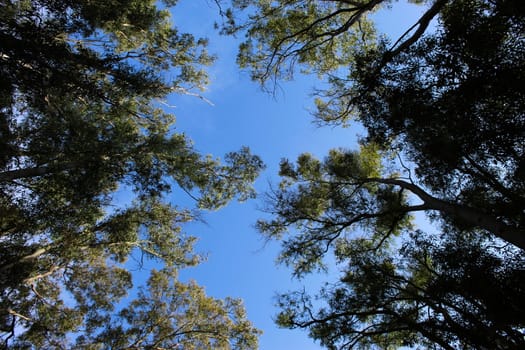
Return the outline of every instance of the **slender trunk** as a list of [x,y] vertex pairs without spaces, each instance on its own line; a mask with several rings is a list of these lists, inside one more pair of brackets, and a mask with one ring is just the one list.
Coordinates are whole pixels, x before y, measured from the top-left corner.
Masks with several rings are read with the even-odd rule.
[[514,227],[506,224],[500,220],[477,209],[464,205],[453,203],[434,197],[425,191],[420,187],[412,183],[397,179],[389,179],[374,178],[370,179],[366,179],[366,181],[395,185],[410,191],[421,199],[428,210],[435,210],[454,218],[459,219],[469,225],[486,230],[500,238],[524,250],[525,250],[525,232]]
[[502,239],[524,250],[525,250],[525,236],[524,232],[504,223],[492,216],[475,209],[466,206],[454,204],[437,199],[432,200],[434,201],[428,203],[431,208],[457,218],[475,227],[478,227],[486,230],[492,233]]
[[5,171],[0,173],[0,183],[12,181],[17,179],[26,178],[36,177],[63,171],[71,169],[75,167],[75,164],[72,162],[67,162],[62,164],[50,166],[48,165],[36,167]]

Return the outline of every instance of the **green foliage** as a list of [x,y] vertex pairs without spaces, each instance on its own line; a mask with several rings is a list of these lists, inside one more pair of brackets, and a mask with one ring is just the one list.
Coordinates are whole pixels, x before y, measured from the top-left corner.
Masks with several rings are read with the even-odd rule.
[[[196,152],[187,136],[173,132],[174,116],[163,111],[160,104],[171,92],[182,93],[204,88],[207,78],[204,69],[214,59],[205,52],[206,40],[179,31],[171,25],[169,9],[159,9],[156,1],[130,0],[87,1],[21,0],[0,2],[0,212],[0,330],[4,345],[16,348],[69,348],[78,336],[85,348],[106,348],[109,338],[90,344],[112,320],[115,305],[126,296],[132,285],[127,259],[132,255],[159,262],[163,267],[174,270],[199,263],[199,258],[192,250],[194,238],[182,232],[182,225],[193,219],[195,212],[169,204],[166,197],[173,188],[181,188],[195,198],[197,207],[216,210],[235,198],[245,200],[254,196],[251,184],[264,164],[246,148],[227,155],[224,163]],[[198,332],[185,334],[185,344],[218,344],[223,348],[256,348],[256,332],[245,318],[236,302],[209,301],[200,293],[193,294],[173,282],[168,289],[179,294],[183,302],[210,303],[217,314],[224,313],[215,333],[196,336]],[[139,325],[130,322],[118,342],[128,343]],[[122,186],[131,189],[128,200],[118,204],[117,190]],[[178,325],[174,323],[162,328],[168,343],[169,327],[174,331]],[[215,319],[203,317],[201,327]],[[151,330],[145,329],[148,338],[155,337]],[[177,1],[164,1],[165,5],[174,5]],[[144,300],[153,290],[140,295]]]
[[332,72],[353,62],[352,52],[360,45],[374,45],[371,41],[375,32],[371,22],[366,18],[366,14],[390,3],[392,1],[353,1],[349,3],[344,1],[320,1],[310,0],[288,1],[233,1],[232,8],[247,10],[249,18],[244,22],[235,17],[236,11],[228,10],[227,20],[222,27],[223,34],[233,34],[245,31],[246,40],[241,44],[238,59],[239,66],[251,69],[253,79],[263,82],[274,77],[288,79],[292,78],[296,64],[321,75]]
[[322,256],[328,252],[333,244],[340,244],[348,239],[352,233],[358,230],[366,232],[379,241],[386,242],[403,231],[411,228],[411,212],[419,209],[410,204],[402,188],[396,187],[396,178],[382,179],[379,175],[386,175],[382,170],[381,154],[376,145],[363,145],[360,152],[333,149],[322,163],[308,154],[299,155],[296,165],[287,160],[282,160],[280,173],[283,178],[278,190],[268,196],[268,209],[276,217],[269,220],[260,220],[257,225],[258,229],[270,238],[283,238],[289,227],[295,229],[283,243],[283,251],[278,260],[294,268],[294,274],[301,276],[316,269],[323,269]]
[[[522,252],[525,248],[525,148],[524,119],[525,7],[521,0],[442,0],[409,2],[427,5],[421,17],[399,39],[377,34],[366,16],[377,9],[398,6],[389,0],[279,1],[249,0],[231,2],[234,9],[246,11],[246,17],[232,15],[222,29],[229,34],[246,34],[246,41],[240,46],[239,64],[252,72],[253,78],[264,83],[291,78],[298,67],[319,74],[329,86],[316,92],[317,122],[341,126],[357,120],[369,131],[360,152],[333,150],[322,163],[305,154],[294,164],[288,160],[281,162],[282,185],[269,196],[268,210],[274,216],[257,224],[264,235],[283,240],[280,261],[292,266],[298,277],[324,266],[324,256],[334,254],[344,272],[339,285],[329,286],[318,297],[328,305],[315,311],[311,297],[301,292],[283,296],[278,323],[287,328],[308,328],[312,337],[331,349],[371,349],[416,346],[450,349],[517,349],[523,347],[523,317],[502,317],[494,301],[503,299],[501,311],[508,315],[520,315],[523,290],[517,279],[522,270]],[[411,222],[411,214],[420,211],[431,215],[444,232],[442,241],[435,237],[419,238]],[[501,240],[511,244],[512,248],[493,248],[501,245]]]
[[[500,236],[518,246],[525,247],[522,237],[524,217],[520,209],[524,206],[523,138],[523,64],[524,60],[523,23],[524,8],[522,2],[514,0],[485,1],[439,0],[431,3],[413,29],[392,44],[383,36],[377,37],[359,25],[370,12],[382,7],[395,6],[388,1],[297,1],[269,2],[252,0],[232,3],[233,8],[250,9],[246,20],[226,23],[224,30],[228,33],[245,33],[247,40],[240,53],[255,77],[264,81],[290,76],[296,63],[311,68],[327,79],[330,88],[319,91],[317,119],[324,123],[346,124],[350,120],[360,120],[368,130],[368,139],[386,149],[393,148],[414,164],[417,177],[423,186],[440,199],[466,206],[490,216],[515,237],[510,239]],[[339,55],[351,57],[332,69],[325,69],[325,62],[332,62],[332,56],[317,54],[323,47],[336,48]],[[439,26],[433,34],[425,34],[431,20],[439,17]],[[467,227],[473,224],[447,214],[444,219]],[[348,42],[346,35],[363,36],[356,44]],[[292,24],[290,18],[300,12],[303,20]],[[348,27],[340,25],[349,15],[354,19]],[[504,229],[489,229],[494,235]],[[347,48],[341,48],[340,43],[351,43]],[[246,44],[250,47],[249,53],[243,54]],[[313,55],[312,60],[304,60],[305,55]],[[324,32],[321,28],[333,28]]]
[[173,271],[168,270],[152,271],[147,284],[147,289],[142,289],[135,300],[131,301],[128,306],[122,309],[111,321],[103,325],[98,332],[89,332],[77,340],[76,347],[82,349],[97,346],[108,346],[112,348],[154,348],[215,349],[252,349],[256,346],[258,333],[247,320],[241,301],[234,299],[217,300],[206,296],[203,289],[193,282],[185,284],[178,281]]
[[318,295],[325,305],[314,312],[312,299],[302,291],[283,295],[277,300],[282,310],[277,317],[277,324],[287,328],[307,328],[311,336],[329,349],[394,349],[403,346],[422,346],[426,348],[461,349],[518,349],[524,346],[523,329],[524,320],[521,313],[523,309],[523,254],[504,247],[494,245],[493,241],[455,235],[431,236],[416,231],[398,253],[380,248],[372,249],[366,240],[354,240],[349,247],[345,262],[345,271],[337,283],[327,284]]

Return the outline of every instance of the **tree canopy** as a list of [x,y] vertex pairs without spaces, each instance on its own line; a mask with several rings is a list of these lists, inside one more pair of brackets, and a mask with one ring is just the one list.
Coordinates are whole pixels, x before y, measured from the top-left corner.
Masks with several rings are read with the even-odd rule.
[[[312,337],[331,349],[380,348],[419,344],[440,348],[523,348],[522,287],[516,281],[522,270],[525,241],[524,104],[525,6],[521,0],[437,0],[425,2],[423,15],[398,38],[391,39],[376,30],[370,15],[398,4],[389,0],[325,1],[308,0],[282,1],[234,0],[222,28],[226,34],[246,34],[237,60],[242,67],[250,69],[254,79],[270,86],[280,79],[291,79],[297,69],[318,74],[329,86],[317,91],[315,119],[322,124],[346,126],[357,120],[368,130],[359,150],[335,149],[322,161],[305,152],[294,162],[284,159],[281,164],[282,183],[269,194],[268,209],[273,218],[259,221],[258,228],[270,237],[282,240],[281,261],[292,266],[297,277],[324,267],[325,256],[333,254],[344,270],[339,284],[328,285],[318,297],[328,305],[317,312],[303,292],[283,295],[278,323],[284,326],[308,328]],[[428,213],[443,233],[425,236],[414,226],[413,215],[418,212]],[[495,300],[475,289],[484,287],[489,294],[509,301],[501,306],[508,317],[499,315]],[[236,15],[244,9],[245,17]]]
[[[180,188],[195,198],[200,209],[218,209],[234,198],[244,200],[255,196],[251,184],[264,164],[246,148],[226,155],[224,161],[197,153],[186,135],[174,132],[174,116],[163,110],[163,101],[171,93],[190,93],[204,87],[207,79],[204,67],[214,59],[206,53],[206,41],[178,31],[170,22],[169,7],[177,1],[163,1],[162,5],[152,0],[113,0],[103,1],[7,0],[0,2],[0,253],[0,330],[4,347],[21,348],[87,348],[142,348],[179,347],[201,349],[251,349],[256,347],[258,331],[247,321],[240,301],[232,299],[221,301],[206,297],[199,286],[177,282],[177,270],[198,263],[200,258],[191,250],[194,238],[184,233],[181,226],[195,216],[192,209],[173,206],[168,196],[172,188]],[[131,255],[160,262],[161,270],[152,273],[147,287],[119,311],[114,309],[133,287],[127,260]],[[119,186],[129,188],[131,199],[124,205],[114,201]],[[124,328],[113,326],[117,319],[121,320]]]
[[329,349],[394,349],[399,347],[438,349],[518,349],[524,347],[523,330],[523,287],[524,256],[495,245],[493,241],[479,240],[477,236],[449,235],[435,236],[417,230],[403,244],[398,254],[382,247],[376,248],[364,239],[354,240],[338,244],[337,258],[344,264],[344,272],[339,281],[327,285],[314,297],[303,291],[280,295],[277,302],[281,310],[276,319],[280,326],[290,328],[308,328],[311,336]]
[[[282,240],[281,262],[292,267],[296,278],[326,267],[326,256],[334,257],[342,275],[315,295],[312,291],[289,292],[277,298],[281,310],[276,320],[281,327],[308,329],[310,336],[329,349],[423,347],[439,349],[524,349],[525,151],[524,81],[525,3],[520,0],[406,0],[425,7],[422,16],[397,39],[378,33],[371,15],[399,4],[392,0],[233,0],[224,13],[223,34],[246,34],[238,58],[240,66],[251,70],[253,78],[270,88],[281,79],[292,79],[297,70],[314,73],[329,84],[317,90],[316,119],[319,124],[346,126],[358,120],[368,131],[358,150],[334,149],[323,160],[305,152],[294,161],[282,159],[279,186],[268,195],[269,217],[256,225],[267,237]],[[240,300],[209,298],[195,282],[181,283],[177,271],[201,261],[192,248],[195,239],[182,231],[183,224],[195,218],[196,210],[177,206],[169,195],[177,187],[196,201],[198,209],[217,209],[236,198],[242,201],[255,196],[251,184],[264,164],[245,147],[226,155],[223,161],[197,152],[186,135],[174,131],[175,117],[162,107],[170,93],[194,94],[208,83],[204,67],[214,60],[206,51],[206,40],[179,31],[170,22],[170,9],[178,1],[128,0],[1,0],[0,5],[0,332],[3,348],[88,349],[256,349],[258,332],[247,319]],[[134,289],[130,258],[158,263],[144,286]],[[416,213],[426,213],[437,226],[425,232],[414,223]],[[130,201],[117,203],[119,187],[129,189]]]

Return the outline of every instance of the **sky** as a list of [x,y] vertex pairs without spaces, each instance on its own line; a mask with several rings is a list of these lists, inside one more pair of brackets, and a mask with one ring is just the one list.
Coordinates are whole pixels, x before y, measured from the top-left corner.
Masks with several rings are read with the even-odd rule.
[[[364,135],[364,131],[357,125],[350,128],[317,127],[312,121],[313,100],[310,93],[317,82],[314,77],[298,75],[293,82],[281,82],[275,95],[266,94],[255,82],[250,81],[248,72],[240,71],[234,62],[239,39],[219,36],[213,28],[214,22],[220,20],[217,8],[212,0],[180,0],[172,12],[174,24],[182,31],[193,33],[196,37],[207,37],[210,41],[209,51],[218,56],[218,60],[209,70],[211,82],[207,90],[203,94],[213,105],[191,96],[171,96],[167,104],[175,106],[168,110],[177,116],[176,132],[183,132],[194,141],[195,148],[202,153],[220,157],[228,152],[238,150],[244,145],[262,158],[267,167],[255,184],[257,191],[262,194],[269,189],[269,184],[278,182],[278,165],[281,158],[295,159],[300,153],[307,152],[321,158],[333,147],[355,148],[358,135]],[[329,274],[312,276],[303,280],[293,280],[289,269],[274,263],[280,248],[277,242],[266,242],[254,228],[256,219],[267,216],[262,210],[264,204],[261,197],[241,204],[233,203],[216,212],[208,212],[203,215],[204,222],[190,223],[185,227],[185,231],[200,238],[195,250],[208,256],[207,261],[197,267],[181,271],[181,279],[194,279],[206,289],[208,295],[218,298],[230,297],[243,298],[249,319],[264,332],[260,339],[260,350],[313,350],[322,349],[302,330],[287,330],[278,328],[272,321],[278,310],[274,305],[276,293],[305,288],[310,294],[315,294],[323,282],[335,278],[338,269],[334,266]],[[416,22],[424,8],[395,3],[391,12],[379,13],[376,18],[380,30],[394,36],[402,32]],[[191,205],[191,199],[176,191],[171,198],[174,204]]]

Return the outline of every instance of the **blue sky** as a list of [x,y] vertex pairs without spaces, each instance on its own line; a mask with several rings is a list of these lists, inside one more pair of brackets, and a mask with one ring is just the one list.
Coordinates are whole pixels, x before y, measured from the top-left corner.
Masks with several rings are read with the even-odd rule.
[[[329,149],[337,147],[356,148],[356,136],[364,133],[359,127],[349,128],[319,128],[314,125],[309,111],[314,108],[310,94],[316,82],[313,77],[298,76],[294,82],[282,82],[275,97],[264,93],[257,84],[250,81],[248,73],[240,71],[234,64],[238,40],[218,36],[212,24],[219,19],[217,9],[212,0],[181,0],[173,12],[174,24],[182,30],[210,39],[209,51],[218,56],[218,61],[210,68],[211,84],[203,95],[214,104],[208,104],[197,98],[188,96],[173,96],[168,102],[175,107],[168,110],[177,116],[176,131],[186,133],[194,142],[196,149],[205,154],[212,154],[219,157],[230,151],[238,150],[242,145],[249,146],[254,153],[262,157],[268,167],[256,183],[257,190],[261,193],[267,190],[270,183],[276,183],[279,160],[284,157],[295,159],[301,152],[309,152],[322,158]],[[183,279],[194,279],[206,288],[208,295],[220,298],[228,296],[243,298],[249,319],[265,333],[260,339],[260,349],[265,350],[314,350],[322,348],[308,337],[304,331],[278,329],[271,320],[278,310],[274,306],[274,293],[301,288],[315,293],[322,282],[330,280],[330,276],[320,275],[299,281],[291,279],[291,273],[286,267],[276,265],[275,261],[279,248],[276,242],[266,243],[253,227],[257,219],[265,215],[260,209],[263,205],[261,198],[241,204],[233,203],[220,211],[204,214],[205,223],[196,222],[188,225],[185,231],[200,238],[196,249],[209,255],[207,262],[181,273]],[[394,9],[376,16],[380,28],[394,36],[411,26],[422,12],[422,8],[403,4],[394,4]],[[191,200],[176,192],[171,199],[176,204],[189,204]],[[335,267],[331,272],[332,278],[338,273]]]

